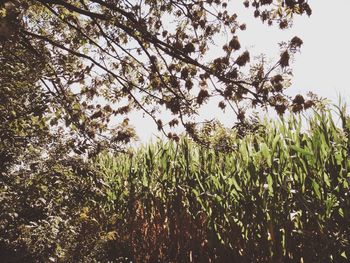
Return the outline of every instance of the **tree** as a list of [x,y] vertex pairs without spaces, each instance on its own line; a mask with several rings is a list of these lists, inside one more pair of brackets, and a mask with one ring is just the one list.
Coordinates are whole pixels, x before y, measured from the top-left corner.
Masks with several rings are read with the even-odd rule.
[[3,44],[3,48],[0,52],[0,61],[1,65],[0,72],[0,117],[1,121],[0,136],[0,172],[6,172],[14,165],[21,163],[20,155],[30,146],[34,148],[45,141],[48,142],[50,138],[49,128],[45,120],[44,116],[48,109],[49,105],[53,105],[49,98],[37,83],[41,76],[45,63],[43,61],[31,56],[29,52],[19,44],[10,41]]
[[[97,226],[88,223],[83,225],[79,215],[84,207],[90,209],[89,214],[99,218],[101,224],[106,224],[103,208],[100,204],[96,205],[96,200],[106,205],[106,200],[101,182],[97,172],[86,162],[76,155],[72,155],[72,149],[79,152],[79,148],[71,144],[82,139],[76,139],[71,135],[64,139],[63,133],[69,132],[49,123],[61,107],[63,100],[58,100],[56,95],[40,86],[40,79],[47,75],[48,70],[45,58],[45,47],[36,42],[30,42],[42,50],[39,54],[28,43],[11,39],[3,42],[0,51],[0,158],[0,204],[2,208],[0,214],[0,252],[3,262],[35,262],[40,261],[47,262],[54,258],[61,258],[64,251],[72,257],[86,257],[97,252],[92,249],[99,240],[95,236],[99,229],[84,234],[85,228]],[[77,262],[73,258],[68,262]]]
[[[106,136],[109,120],[114,116],[125,116],[134,109],[143,111],[152,118],[160,130],[165,133],[169,130],[167,126],[182,124],[188,133],[195,137],[196,132],[195,117],[199,108],[211,98],[220,96],[222,99],[218,105],[222,110],[228,105],[235,113],[242,124],[245,120],[244,112],[246,107],[258,107],[273,106],[281,115],[291,104],[296,112],[311,104],[299,99],[293,101],[284,95],[286,73],[290,73],[289,62],[291,56],[300,48],[302,41],[297,37],[281,45],[281,58],[273,65],[268,65],[263,61],[257,61],[247,70],[250,59],[249,50],[242,50],[239,40],[239,32],[245,29],[245,25],[241,24],[227,1],[217,0],[195,1],[163,1],[57,0],[32,0],[28,1],[16,0],[2,0],[0,36],[3,52],[8,53],[8,42],[17,42],[15,49],[24,49],[45,63],[45,67],[40,78],[41,85],[61,107],[51,119],[51,124],[55,125],[63,119],[67,127],[80,132],[85,141],[95,142]],[[286,0],[280,1],[268,0],[248,1],[242,3],[247,7],[252,7],[254,15],[269,25],[278,24],[281,29],[289,27],[294,14],[311,14],[311,10],[306,0]],[[127,142],[134,134],[125,120],[112,131],[114,143]],[[222,47],[223,54],[213,59],[208,59],[207,55],[212,43],[221,32],[225,32],[228,40]],[[159,112],[169,111],[175,118],[165,124]],[[176,135],[169,133],[169,137],[176,138]],[[97,98],[105,103],[96,103]]]

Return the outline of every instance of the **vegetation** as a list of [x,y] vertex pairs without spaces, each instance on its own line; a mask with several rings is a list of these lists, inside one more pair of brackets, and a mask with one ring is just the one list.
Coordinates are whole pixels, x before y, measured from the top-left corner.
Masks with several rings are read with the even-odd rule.
[[[292,55],[299,51],[303,41],[297,37],[280,44],[280,58],[271,66],[263,59],[250,63],[249,50],[241,50],[238,33],[246,28],[230,10],[230,4],[220,0],[188,1],[28,0],[0,0],[0,253],[2,262],[247,262],[347,262],[350,255],[350,210],[349,183],[350,119],[342,108],[337,110],[340,123],[336,123],[331,111],[322,107],[315,94],[306,99],[300,95],[291,98],[285,95],[291,73],[289,63]],[[282,29],[289,27],[295,14],[312,14],[306,0],[255,0],[242,2],[260,19],[270,25],[277,24]],[[132,110],[143,110],[171,140],[128,151],[127,143],[136,135],[126,119]],[[213,97],[220,98],[219,109],[231,108],[238,123],[229,130],[215,122],[207,122],[200,128],[195,118],[201,107]],[[280,115],[280,121],[262,120],[245,117],[246,109],[269,106]],[[218,56],[210,59],[208,51],[224,31],[227,40]],[[177,125],[183,125],[187,135],[179,136],[170,129]],[[315,113],[308,119],[300,114],[311,106]],[[163,119],[166,110],[173,114],[170,120]],[[117,118],[121,121],[112,127],[110,120]],[[291,111],[290,117],[283,116],[286,111]]]
[[[349,172],[349,137],[350,119],[340,112],[341,126],[336,125],[329,111],[320,111],[307,121],[308,127],[302,126],[302,117],[292,115],[289,119],[272,122],[265,120],[260,131],[239,138],[235,132],[228,137],[226,152],[219,151],[215,148],[201,147],[184,138],[177,144],[160,142],[133,153],[132,159],[126,155],[111,156],[107,154],[99,157],[98,162],[110,187],[108,198],[113,201],[116,223],[111,230],[115,235],[115,250],[129,257],[134,262],[319,262],[347,262],[350,255]],[[213,145],[222,147],[222,142]]]
[[[304,102],[296,103],[282,92],[287,88],[290,71],[289,60],[300,48],[302,40],[296,37],[281,44],[281,57],[271,66],[263,58],[250,63],[250,55],[248,50],[242,50],[239,40],[239,33],[247,28],[233,11],[232,2],[219,0],[195,1],[153,1],[51,0],[0,0],[0,46],[6,56],[22,50],[33,59],[40,61],[42,70],[35,73],[42,89],[49,99],[41,102],[50,107],[53,100],[61,106],[51,117],[51,125],[64,125],[83,136],[79,142],[73,142],[74,147],[79,143],[84,142],[83,152],[105,139],[105,135],[109,134],[120,148],[134,136],[132,129],[122,121],[133,110],[141,110],[153,120],[164,134],[172,138],[171,127],[182,124],[189,134],[195,135],[196,121],[193,117],[197,114],[201,106],[208,102],[212,97],[221,98],[218,107],[222,109],[229,108],[240,122],[244,122],[244,116],[247,108],[269,105],[282,115],[289,106],[294,106],[295,111],[300,111]],[[251,8],[255,16],[269,25],[278,24],[281,29],[289,27],[295,14],[304,14],[311,15],[311,10],[306,0],[294,1],[259,0],[261,1],[242,1],[247,8]],[[121,118],[120,123],[112,128],[108,121],[116,116]],[[23,58],[18,54],[12,57],[14,63],[23,63]],[[219,49],[216,57],[212,58],[208,53],[211,48]],[[34,64],[26,63],[27,67],[33,71],[37,69]],[[172,119],[164,119],[164,112],[171,113]],[[11,71],[5,71],[2,77],[11,77]],[[98,148],[103,148],[104,143],[100,143]],[[26,76],[23,70],[20,75]]]
[[202,134],[213,144],[201,146],[184,137],[178,142],[159,142],[141,149],[119,154],[102,153],[91,163],[83,166],[67,162],[63,168],[49,162],[37,173],[35,169],[14,184],[2,186],[2,249],[7,248],[8,262],[85,262],[294,262],[347,262],[350,254],[350,247],[349,150],[350,119],[341,111],[333,118],[329,110],[317,110],[307,121],[299,115],[292,115],[288,118],[277,121],[265,120],[260,122],[257,130],[242,137],[234,130],[228,134],[223,128],[220,132],[209,132],[209,128]]

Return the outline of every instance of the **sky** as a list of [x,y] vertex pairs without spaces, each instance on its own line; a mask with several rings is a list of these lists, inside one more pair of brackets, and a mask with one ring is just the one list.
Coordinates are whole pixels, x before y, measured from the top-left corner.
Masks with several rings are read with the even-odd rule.
[[[300,52],[295,56],[295,60],[291,66],[293,70],[292,86],[288,88],[287,94],[291,95],[302,94],[306,94],[310,91],[317,94],[322,97],[327,98],[333,103],[337,103],[340,95],[344,102],[350,103],[350,85],[348,79],[350,75],[350,30],[347,28],[350,27],[350,0],[308,0],[313,10],[311,17],[303,16],[295,16],[292,28],[285,30],[280,30],[275,27],[269,27],[258,20],[253,18],[252,11],[244,8],[241,0],[233,0],[232,7],[238,15],[238,20],[247,24],[247,30],[239,33],[240,42],[242,46],[249,50],[252,56],[263,53],[274,61],[278,59],[280,53],[278,43],[282,41],[287,41],[296,36],[300,37],[304,43]],[[143,143],[156,140],[159,135],[155,125],[151,119],[143,116],[140,112],[129,117],[134,125],[139,138],[139,142]],[[229,114],[225,114],[217,109],[217,104],[207,106],[204,110],[202,118],[207,118],[218,117],[221,121],[227,125],[232,121],[233,116]]]

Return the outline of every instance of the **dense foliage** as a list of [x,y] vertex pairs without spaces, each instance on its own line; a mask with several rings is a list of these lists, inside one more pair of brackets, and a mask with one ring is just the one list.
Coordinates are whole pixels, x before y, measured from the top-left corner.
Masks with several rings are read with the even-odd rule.
[[302,117],[293,115],[288,119],[275,122],[265,121],[259,131],[240,139],[235,132],[225,137],[226,152],[218,150],[224,144],[215,134],[211,136],[214,148],[200,147],[184,139],[178,144],[161,142],[133,153],[132,157],[125,155],[110,156],[102,155],[99,160],[100,166],[111,189],[108,193],[109,197],[114,203],[116,223],[113,229],[115,237],[115,251],[127,256],[134,262],[347,262],[350,255],[350,206],[349,185],[350,181],[349,158],[350,143],[349,138],[350,124],[349,119],[340,111],[340,126],[336,124],[328,111],[319,111],[303,125]]
[[[98,201],[104,203],[104,195],[96,172],[92,174],[92,169],[79,157],[73,155],[69,145],[73,144],[75,151],[80,149],[74,146],[74,138],[81,135],[71,134],[61,128],[50,127],[50,120],[53,116],[57,116],[62,103],[41,87],[39,81],[46,71],[46,60],[40,55],[45,52],[45,47],[41,46],[41,53],[34,53],[15,41],[9,41],[3,44],[7,47],[0,49],[0,118],[1,122],[0,131],[0,246],[1,262],[47,262],[51,259],[61,256],[62,251],[68,251],[66,258],[70,263],[89,255],[91,246],[95,246],[95,237],[96,231],[87,233],[82,232],[83,227],[77,216],[86,204],[92,209],[99,209]],[[99,214],[103,216],[100,208]]]
[[350,247],[349,147],[350,120],[341,110],[333,118],[330,111],[318,110],[309,120],[293,115],[289,118],[278,121],[265,120],[260,122],[260,129],[241,138],[236,130],[228,133],[223,129],[218,132],[205,131],[201,134],[212,144],[201,147],[185,137],[178,142],[160,142],[141,149],[119,154],[103,153],[90,163],[60,156],[63,150],[53,153],[36,167],[12,171],[13,179],[1,183],[1,229],[0,248],[3,262],[216,262],[311,262],[348,262]]
[[[151,117],[164,134],[176,125],[182,124],[190,135],[195,133],[196,115],[201,106],[211,98],[221,98],[217,106],[222,109],[230,108],[239,121],[243,122],[245,110],[251,107],[271,105],[280,115],[291,105],[295,111],[303,110],[304,100],[293,100],[284,95],[283,91],[288,85],[289,64],[291,56],[300,49],[303,41],[297,37],[281,44],[281,57],[271,66],[263,59],[255,61],[249,67],[250,57],[249,50],[242,50],[239,40],[240,31],[245,30],[247,26],[237,18],[234,1],[211,0],[203,1],[155,1],[49,0],[1,0],[0,5],[0,45],[5,55],[14,51],[23,50],[41,62],[43,67],[37,79],[51,100],[44,102],[50,107],[50,101],[56,101],[60,106],[60,110],[52,118],[51,125],[58,125],[62,119],[66,126],[83,134],[90,145],[104,138],[106,130],[110,130],[114,141],[124,143],[134,136],[134,132],[121,121],[119,126],[111,127],[107,124],[111,118],[117,116],[122,120],[133,110],[140,110]],[[255,16],[270,25],[278,24],[281,29],[289,27],[295,14],[311,14],[311,10],[306,0],[261,1],[247,1],[240,2],[250,9]],[[164,119],[164,112],[172,113],[173,119]],[[20,56],[13,57],[14,63],[18,63],[24,58]],[[29,63],[28,67],[33,71],[38,70],[35,65]],[[3,71],[4,76],[12,73]],[[214,48],[215,56],[210,53]],[[101,103],[96,103],[97,97]]]

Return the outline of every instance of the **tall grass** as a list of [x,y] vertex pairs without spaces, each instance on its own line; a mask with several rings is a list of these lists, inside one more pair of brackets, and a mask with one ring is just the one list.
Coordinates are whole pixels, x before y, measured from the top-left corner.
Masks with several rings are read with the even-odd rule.
[[113,213],[113,224],[111,228],[110,249],[114,254],[136,262],[350,262],[350,198],[349,185],[350,181],[349,136],[350,121],[343,109],[338,109],[336,118],[329,110],[317,111],[305,121],[300,115],[292,115],[287,119],[272,121],[265,120],[262,124],[263,129],[241,138],[232,131],[229,151],[224,152],[197,145],[185,137],[179,143],[169,142],[161,142],[133,151],[131,155],[123,154],[112,155],[103,153],[96,162],[102,170],[109,188],[108,196],[112,204],[110,208]]

